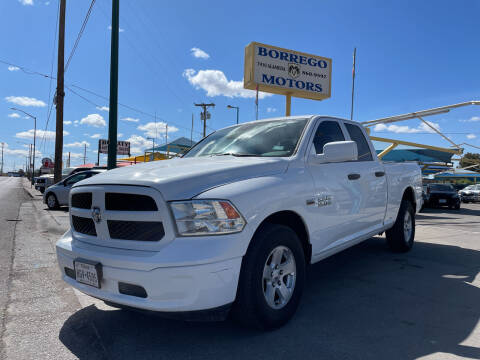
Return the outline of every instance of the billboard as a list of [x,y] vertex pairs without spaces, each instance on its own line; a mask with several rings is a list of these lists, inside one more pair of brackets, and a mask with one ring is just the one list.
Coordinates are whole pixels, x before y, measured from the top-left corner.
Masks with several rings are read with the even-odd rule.
[[[117,141],[117,155],[129,155],[130,157],[130,142],[126,141]],[[98,148],[98,153],[108,154],[108,145],[109,141],[105,139],[99,139]]]
[[321,100],[331,97],[331,83],[332,59],[281,48],[256,42],[252,42],[245,49],[244,84],[244,88],[254,90],[258,89],[260,91],[309,99]]

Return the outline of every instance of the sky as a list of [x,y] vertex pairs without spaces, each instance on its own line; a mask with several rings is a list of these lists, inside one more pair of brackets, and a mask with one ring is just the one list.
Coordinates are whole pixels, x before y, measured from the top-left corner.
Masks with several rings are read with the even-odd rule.
[[[156,144],[165,142],[167,123],[169,141],[181,136],[190,138],[193,114],[193,140],[203,137],[199,111],[194,102],[212,102],[216,104],[207,123],[208,132],[236,123],[236,112],[226,105],[239,106],[240,122],[255,120],[255,92],[243,89],[244,47],[253,41],[332,58],[332,97],[321,101],[292,98],[292,115],[317,114],[349,118],[351,108],[352,52],[357,47],[354,120],[366,121],[480,98],[480,77],[478,35],[478,18],[480,2],[471,0],[443,1],[282,1],[190,1],[120,0],[119,99],[118,139],[131,141],[132,153],[139,154],[152,144],[148,137],[156,137]],[[37,161],[44,157],[54,158],[55,108],[52,104],[56,82],[48,77],[56,74],[56,31],[58,0],[1,0],[0,6],[0,81],[0,142],[4,143],[4,170],[23,167],[28,153],[28,144],[33,142],[33,120],[9,108],[16,107],[37,117]],[[96,0],[90,18],[65,74],[64,155],[70,152],[72,165],[83,163],[83,150],[87,144],[86,162],[96,162],[98,138],[107,138],[111,20],[111,0]],[[458,144],[465,143],[480,146],[480,106],[471,106],[425,118]],[[374,127],[373,135],[448,147],[450,144],[416,120]],[[66,20],[65,59],[69,56],[91,2],[87,0],[67,0]],[[285,96],[260,93],[259,118],[282,117],[285,112]],[[466,152],[480,151],[467,145]]]

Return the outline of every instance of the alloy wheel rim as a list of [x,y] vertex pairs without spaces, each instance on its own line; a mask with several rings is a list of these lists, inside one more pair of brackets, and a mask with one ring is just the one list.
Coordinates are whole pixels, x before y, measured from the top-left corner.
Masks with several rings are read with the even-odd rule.
[[48,199],[47,202],[48,200],[48,204],[50,207],[54,207],[55,205],[55,199],[53,195],[49,195]]
[[267,258],[264,266],[262,280],[263,294],[268,305],[272,308],[277,310],[283,308],[290,300],[294,291],[296,280],[296,264],[294,256],[291,250],[284,246],[276,246],[271,252]]
[[405,214],[404,221],[404,234],[405,242],[409,243],[412,233],[413,226],[412,222],[412,218],[411,215],[409,211],[408,210]]

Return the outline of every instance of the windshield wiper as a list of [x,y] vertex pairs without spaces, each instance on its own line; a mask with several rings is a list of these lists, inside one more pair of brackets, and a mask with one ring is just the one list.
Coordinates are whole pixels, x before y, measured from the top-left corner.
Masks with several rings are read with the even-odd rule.
[[235,153],[230,152],[226,153],[215,153],[210,155],[213,156],[228,156],[228,155],[236,157],[258,157],[262,156],[258,154],[240,153]]

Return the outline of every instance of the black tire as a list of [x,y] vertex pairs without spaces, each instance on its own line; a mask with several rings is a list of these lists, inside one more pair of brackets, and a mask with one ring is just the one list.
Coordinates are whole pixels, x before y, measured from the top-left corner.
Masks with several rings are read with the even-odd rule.
[[[46,197],[46,201],[47,205],[50,210],[54,210],[59,208],[59,204],[55,194],[53,193],[48,193]],[[52,197],[53,197],[54,201],[51,202],[53,203],[49,203],[49,198]]]
[[[272,330],[282,326],[292,318],[299,304],[304,289],[306,268],[304,251],[297,234],[288,226],[273,224],[266,224],[256,233],[243,260],[237,292],[237,297],[231,312],[233,318],[244,326],[267,330]],[[281,247],[290,250],[289,256],[293,255],[296,266],[295,272],[296,276],[295,283],[288,301],[278,310],[269,305],[264,294],[265,279],[263,278],[264,268],[269,260],[273,250]],[[275,288],[272,293],[277,294]],[[274,280],[267,284],[273,284]]]
[[[387,243],[392,251],[397,252],[406,252],[410,251],[413,246],[414,242],[415,232],[415,213],[412,205],[410,201],[406,200],[402,200],[398,215],[395,223],[393,227],[386,231],[386,235]],[[409,238],[407,240],[404,228],[407,211],[409,213],[411,221],[411,230]]]
[[455,206],[454,209],[456,210],[460,210],[461,204],[459,201]]

